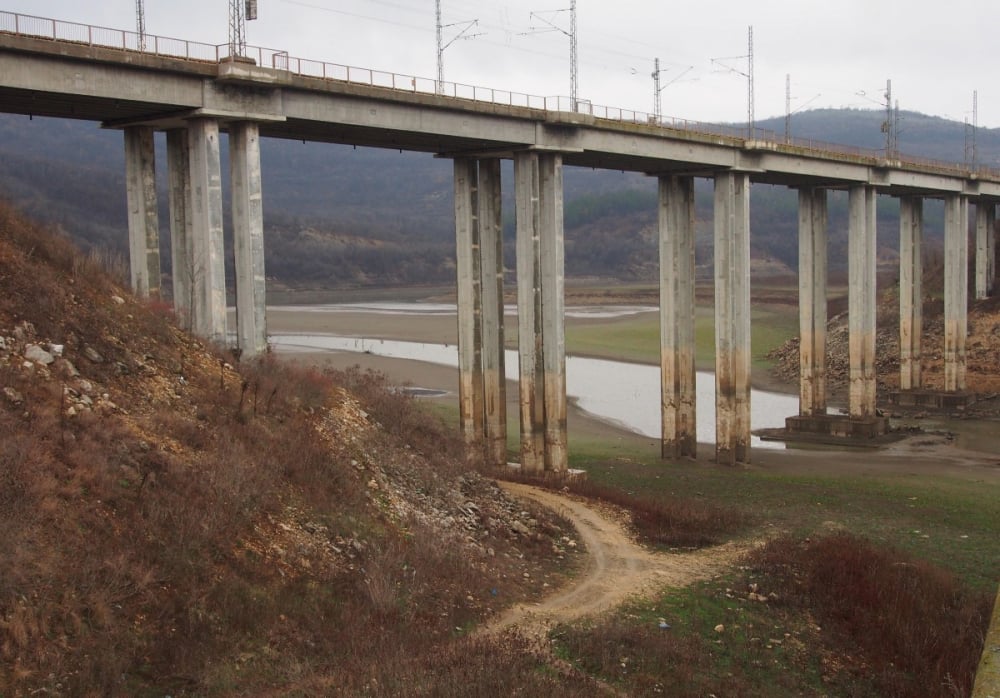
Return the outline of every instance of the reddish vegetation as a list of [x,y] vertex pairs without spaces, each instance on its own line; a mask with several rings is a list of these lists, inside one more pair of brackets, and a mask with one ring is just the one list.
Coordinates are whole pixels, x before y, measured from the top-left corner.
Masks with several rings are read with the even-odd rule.
[[[988,595],[966,592],[953,576],[937,568],[844,532],[801,543],[790,539],[775,540],[753,555],[753,565],[766,574],[768,588],[775,590],[789,614],[810,614],[830,638],[825,644],[842,673],[872,682],[879,696],[926,698],[970,695],[993,599]],[[841,680],[833,670],[827,678]]]

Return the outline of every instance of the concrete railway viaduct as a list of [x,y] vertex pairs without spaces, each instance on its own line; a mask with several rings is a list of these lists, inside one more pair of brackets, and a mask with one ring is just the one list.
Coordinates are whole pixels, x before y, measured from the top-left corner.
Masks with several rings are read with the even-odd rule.
[[[139,296],[158,296],[161,275],[153,142],[155,131],[166,132],[174,302],[178,314],[196,334],[217,343],[227,340],[220,132],[229,136],[237,302],[236,343],[248,357],[266,350],[265,281],[259,138],[272,137],[421,151],[454,160],[461,425],[468,439],[484,439],[493,460],[506,462],[506,436],[500,159],[513,159],[515,186],[521,458],[524,468],[559,472],[567,469],[562,172],[564,165],[642,172],[658,179],[663,457],[695,455],[694,278],[694,179],[714,180],[716,459],[721,463],[750,462],[750,349],[749,196],[753,182],[784,185],[798,190],[801,363],[800,414],[788,420],[794,430],[873,434],[886,427],[875,406],[875,202],[879,194],[900,199],[900,292],[901,386],[904,399],[964,399],[970,207],[974,210],[975,293],[985,296],[993,286],[996,205],[1000,198],[1000,172],[778,138],[764,134],[655,118],[638,113],[434,81],[293,58],[284,52],[253,48],[235,59],[220,47],[63,22],[0,12],[0,112],[90,120],[124,132],[132,285]],[[850,414],[828,416],[825,372],[827,196],[829,190],[847,190],[849,202]],[[923,201],[929,198],[945,201],[945,392],[933,396],[921,388],[921,246]]]

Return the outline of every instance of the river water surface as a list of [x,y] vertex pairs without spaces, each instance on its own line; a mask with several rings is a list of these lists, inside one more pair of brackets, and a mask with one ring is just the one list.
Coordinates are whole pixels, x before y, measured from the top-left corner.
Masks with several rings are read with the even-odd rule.
[[[653,438],[660,438],[660,371],[658,366],[567,356],[567,394],[575,399],[580,408],[600,418]],[[426,362],[457,367],[457,346],[450,345],[320,334],[272,334],[268,340],[278,350],[361,352],[380,356]],[[753,390],[751,396],[751,429],[783,427],[785,417],[798,413],[798,396]],[[296,307],[295,311],[318,312],[352,312],[394,314],[455,314],[454,304],[392,304],[360,304]],[[715,443],[714,374],[700,371],[697,375],[697,437],[699,442]],[[642,307],[594,307],[572,308],[566,312],[591,317],[611,317],[649,311]],[[509,379],[517,380],[518,354],[513,349],[504,352]],[[780,448],[784,445],[753,438],[753,447]]]

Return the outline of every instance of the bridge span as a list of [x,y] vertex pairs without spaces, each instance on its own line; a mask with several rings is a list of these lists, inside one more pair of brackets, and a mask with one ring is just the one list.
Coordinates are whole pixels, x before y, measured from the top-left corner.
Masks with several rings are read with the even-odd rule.
[[[663,458],[693,457],[696,453],[694,334],[694,178],[714,180],[716,460],[727,464],[750,461],[750,189],[755,181],[798,189],[801,362],[800,414],[789,418],[790,429],[870,436],[887,428],[875,405],[875,202],[879,194],[900,199],[900,324],[902,400],[963,401],[966,397],[965,371],[969,206],[974,206],[976,294],[985,297],[994,287],[996,205],[1000,198],[1000,172],[846,147],[794,141],[759,132],[659,119],[633,112],[425,80],[292,58],[282,51],[251,49],[252,58],[227,56],[226,48],[150,36],[143,42],[133,33],[0,12],[0,112],[90,120],[124,132],[132,286],[141,296],[159,296],[161,274],[153,134],[166,132],[174,306],[183,323],[208,341],[226,340],[221,131],[229,134],[236,281],[238,345],[248,357],[266,350],[264,250],[259,139],[273,137],[421,151],[454,160],[461,423],[469,442],[483,439],[492,460],[506,463],[506,435],[500,159],[514,162],[518,315],[521,460],[526,470],[562,472],[567,469],[562,170],[564,165],[634,171],[658,178]],[[850,414],[827,416],[826,370],[827,198],[829,190],[847,190],[849,199]],[[921,249],[923,200],[931,198],[945,202],[945,392],[931,396],[921,382]]]

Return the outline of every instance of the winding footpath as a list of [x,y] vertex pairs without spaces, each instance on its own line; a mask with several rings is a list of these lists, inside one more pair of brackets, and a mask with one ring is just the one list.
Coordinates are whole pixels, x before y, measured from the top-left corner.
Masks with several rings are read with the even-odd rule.
[[536,603],[516,605],[485,626],[481,632],[495,635],[509,629],[515,629],[528,637],[541,638],[556,624],[599,614],[615,607],[630,598],[647,595],[667,587],[682,587],[713,576],[730,567],[750,546],[745,543],[730,543],[694,552],[676,553],[652,552],[636,543],[622,524],[583,500],[524,484],[501,482],[502,488],[515,497],[534,501],[557,512],[575,526],[587,552],[587,564],[575,581]]

